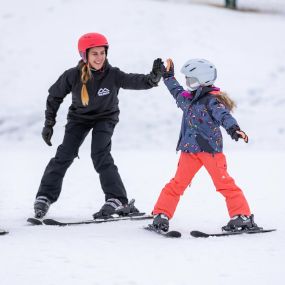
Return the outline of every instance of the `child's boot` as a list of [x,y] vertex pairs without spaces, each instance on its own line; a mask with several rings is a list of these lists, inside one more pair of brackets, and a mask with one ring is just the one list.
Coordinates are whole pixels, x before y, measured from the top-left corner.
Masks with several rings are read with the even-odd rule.
[[222,230],[227,231],[236,231],[245,230],[260,229],[254,221],[254,216],[253,214],[249,216],[243,215],[237,215],[232,218],[231,219],[228,223],[227,225],[222,227]]
[[163,230],[161,231],[167,232],[169,228],[169,219],[166,215],[161,213],[162,214],[155,215],[153,222],[153,226],[158,229]]

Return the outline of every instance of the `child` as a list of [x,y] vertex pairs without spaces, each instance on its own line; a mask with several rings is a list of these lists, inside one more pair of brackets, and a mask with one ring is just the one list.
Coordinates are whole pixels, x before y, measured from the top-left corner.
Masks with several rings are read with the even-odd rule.
[[181,153],[175,177],[163,188],[153,210],[154,217],[153,224],[155,227],[164,231],[168,231],[169,225],[169,221],[172,217],[179,201],[180,197],[191,182],[194,176],[203,165],[210,175],[213,181],[217,191],[225,197],[230,219],[229,223],[222,230],[233,231],[258,227],[255,223],[248,204],[241,189],[235,183],[232,177],[228,174],[227,169],[226,159],[223,153],[223,143],[220,125],[224,127],[229,135],[236,141],[241,137],[247,144],[248,138],[245,132],[241,131],[239,125],[230,113],[235,104],[227,95],[219,91],[219,88],[213,86],[217,76],[217,72],[215,66],[209,61],[202,59],[193,59],[186,62],[183,66],[181,72],[186,76],[186,85],[190,89],[186,92],[174,77],[174,66],[170,58],[167,62],[167,68],[162,64],[164,82],[176,101],[178,107],[182,109],[183,113],[181,130],[177,147],[177,151],[181,149]]
[[[117,68],[110,65],[107,59],[109,44],[105,36],[98,33],[89,33],[81,36],[78,42],[78,48],[81,59],[78,65],[65,71],[54,84],[50,87],[47,102],[45,115],[46,119],[42,134],[44,141],[51,146],[51,139],[56,121],[56,114],[67,93],[72,93],[72,103],[69,109],[63,142],[58,148],[55,157],[50,160],[43,175],[34,205],[35,218],[43,218],[46,214],[51,203],[57,201],[61,191],[64,176],[67,170],[77,156],[79,148],[90,131],[92,133],[91,156],[94,168],[98,172],[102,189],[105,195],[105,202],[100,211],[94,214],[94,218],[108,217],[114,213],[125,214],[138,211],[132,203],[128,203],[127,193],[111,154],[111,140],[115,127],[119,120],[119,106],[118,93],[120,88],[137,90],[148,89],[157,86],[161,78],[161,59],[156,59],[153,64],[153,68],[149,74],[126,73]],[[81,194],[81,189],[78,189]]]

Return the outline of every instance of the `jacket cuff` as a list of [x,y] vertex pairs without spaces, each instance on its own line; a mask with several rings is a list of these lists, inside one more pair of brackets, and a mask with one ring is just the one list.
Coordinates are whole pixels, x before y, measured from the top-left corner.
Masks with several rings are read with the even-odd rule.
[[237,125],[234,125],[232,126],[226,130],[229,135],[231,135],[237,131],[241,130],[239,129],[241,128]]
[[45,122],[44,126],[45,125],[47,127],[53,127],[55,125],[56,121],[53,119],[46,119]]

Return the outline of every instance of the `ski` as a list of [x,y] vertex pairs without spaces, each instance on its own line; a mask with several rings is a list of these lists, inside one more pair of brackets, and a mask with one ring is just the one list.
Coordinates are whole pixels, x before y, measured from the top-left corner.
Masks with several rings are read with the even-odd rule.
[[177,231],[173,230],[171,231],[165,232],[161,230],[156,228],[151,224],[147,225],[149,226],[144,227],[145,230],[150,231],[165,237],[168,238],[179,238],[181,237],[181,233]]
[[42,225],[43,224],[42,219],[40,219],[31,217],[27,219],[27,222],[31,224],[32,225]]
[[4,235],[10,233],[8,231],[1,229],[0,230],[0,235]]
[[143,213],[136,213],[131,215],[125,216],[115,216],[115,215],[105,219],[97,219],[85,220],[70,222],[59,221],[54,219],[43,219],[42,222],[44,225],[55,226],[70,226],[74,225],[91,224],[97,224],[102,223],[119,221],[128,220],[135,221],[148,219],[152,219],[154,215],[151,215]]
[[266,233],[276,231],[276,229],[265,229],[259,228],[261,229],[245,230],[237,231],[233,232],[229,232],[213,233],[207,233],[199,231],[191,231],[190,234],[192,237],[199,238],[217,237],[221,237],[237,235],[246,234],[253,234]]

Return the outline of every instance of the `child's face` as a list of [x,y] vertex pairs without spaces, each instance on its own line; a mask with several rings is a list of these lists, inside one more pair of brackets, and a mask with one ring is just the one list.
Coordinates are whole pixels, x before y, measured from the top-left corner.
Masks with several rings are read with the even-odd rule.
[[103,67],[106,57],[105,47],[94,47],[90,49],[88,53],[88,62],[91,66],[93,68],[97,70],[101,69]]
[[186,79],[186,84],[190,91],[194,91],[194,90],[198,89],[198,88],[200,85],[199,81],[197,81],[199,80],[193,77],[185,77]]

